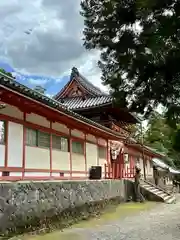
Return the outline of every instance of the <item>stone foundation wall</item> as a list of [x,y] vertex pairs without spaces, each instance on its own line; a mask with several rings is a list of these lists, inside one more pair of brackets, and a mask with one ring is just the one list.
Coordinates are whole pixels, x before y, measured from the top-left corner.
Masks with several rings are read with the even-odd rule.
[[118,199],[118,201],[122,201],[126,199],[126,194],[125,185],[123,180],[104,180],[96,181],[84,181],[38,182],[0,183],[0,231],[1,235],[10,232],[23,232],[24,227],[29,228],[45,222],[49,219],[57,219],[66,212],[74,212],[75,214],[79,214],[79,210],[83,205],[85,212],[91,205],[91,210],[93,213],[93,205],[97,203],[104,202],[107,200]]

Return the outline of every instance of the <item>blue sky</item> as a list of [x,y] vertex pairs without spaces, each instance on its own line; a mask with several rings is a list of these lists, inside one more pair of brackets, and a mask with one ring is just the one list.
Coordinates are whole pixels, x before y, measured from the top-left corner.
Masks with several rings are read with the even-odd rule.
[[47,77],[45,76],[32,75],[23,74],[14,70],[9,64],[2,62],[0,62],[0,68],[4,69],[5,71],[10,72],[13,74],[15,74],[16,80],[21,83],[28,86],[28,87],[33,88],[37,85],[41,85],[42,86],[46,89],[46,93],[50,96],[55,95],[68,81],[70,76],[64,76],[60,78]]
[[14,72],[18,81],[33,88],[37,85],[41,85],[47,90],[47,94],[51,95],[56,93],[65,85],[69,78],[72,67],[77,67],[80,73],[95,85],[105,90],[107,89],[101,84],[101,74],[97,64],[99,57],[99,51],[87,51],[83,45],[83,35],[84,21],[83,17],[79,14],[80,10],[80,4],[81,0],[68,0],[64,1],[60,0],[0,0],[0,67],[10,72]]

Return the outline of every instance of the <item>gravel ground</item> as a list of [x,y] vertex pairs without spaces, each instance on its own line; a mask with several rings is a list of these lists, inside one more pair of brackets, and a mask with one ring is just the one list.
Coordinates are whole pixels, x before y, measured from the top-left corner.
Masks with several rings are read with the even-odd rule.
[[180,200],[175,204],[161,204],[157,207],[151,210],[143,212],[137,215],[127,217],[119,220],[110,224],[101,226],[93,229],[74,229],[73,231],[80,234],[82,237],[82,239],[93,240],[180,240]]

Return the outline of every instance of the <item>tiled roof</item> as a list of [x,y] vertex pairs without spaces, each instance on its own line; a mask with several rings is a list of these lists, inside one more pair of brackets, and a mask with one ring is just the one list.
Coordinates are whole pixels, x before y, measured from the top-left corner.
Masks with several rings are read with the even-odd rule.
[[83,76],[80,74],[77,68],[73,67],[71,73],[70,79],[66,85],[53,97],[56,99],[63,93],[63,92],[72,80],[74,79],[83,87],[91,94],[89,95],[96,96],[108,96],[108,94],[103,91],[99,88],[95,86]]
[[177,168],[172,167],[160,159],[156,158],[153,158],[152,160],[155,166],[158,167],[159,167],[164,170],[169,170],[170,173],[175,174],[180,174],[180,170],[176,169]]
[[29,88],[26,86],[16,81],[12,78],[7,75],[0,72],[0,86],[5,88],[10,89],[25,96],[26,97],[28,97],[41,103],[57,110],[60,112],[63,112],[68,115],[78,120],[88,124],[92,126],[102,130],[110,134],[115,137],[118,137],[122,139],[124,138],[122,135],[106,127],[91,120],[86,118],[81,115],[74,112],[66,106],[61,103],[60,102],[50,98],[45,95],[38,92]]
[[92,83],[79,73],[78,78],[79,81],[82,86],[92,93],[97,96],[108,95],[108,94],[103,91],[99,88],[93,85]]
[[112,97],[107,95],[107,96],[89,97],[88,97],[84,99],[82,97],[66,98],[59,101],[62,103],[64,104],[62,105],[68,106],[70,109],[75,110],[88,108],[93,107],[105,105],[109,103],[112,103]]
[[[96,107],[100,107],[107,106],[107,105],[112,103],[112,97],[109,95],[105,95],[107,96],[88,97],[86,98],[80,97],[68,98],[64,98],[58,101],[60,102],[64,105],[68,107],[70,109],[74,111],[80,110],[84,110],[90,108]],[[128,112],[126,112],[126,114],[128,113],[131,117],[133,120],[133,122],[141,122],[141,120],[132,113]],[[123,113],[123,110],[122,111]]]

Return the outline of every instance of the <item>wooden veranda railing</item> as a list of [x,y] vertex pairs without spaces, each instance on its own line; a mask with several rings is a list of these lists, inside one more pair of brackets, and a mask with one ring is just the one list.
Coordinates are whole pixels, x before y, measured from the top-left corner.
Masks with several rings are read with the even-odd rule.
[[105,178],[108,179],[115,179],[130,178],[134,178],[135,172],[135,168],[133,167],[127,167],[125,168],[124,166],[117,163],[112,163],[111,165],[105,164]]

